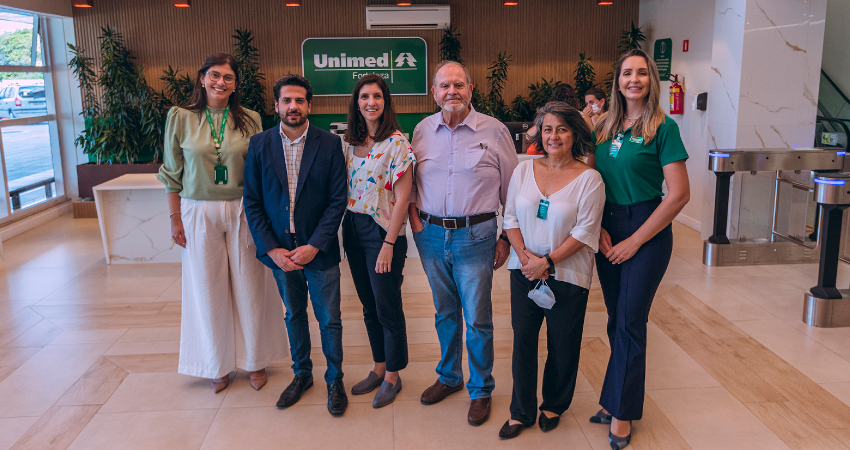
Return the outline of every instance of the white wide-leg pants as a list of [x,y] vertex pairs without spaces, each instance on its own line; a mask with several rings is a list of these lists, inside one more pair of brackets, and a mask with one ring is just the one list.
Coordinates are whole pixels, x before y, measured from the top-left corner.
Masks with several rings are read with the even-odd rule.
[[249,230],[241,199],[225,201],[199,201],[181,199],[181,215],[187,241],[187,248],[182,250],[182,311],[180,349],[178,373],[205,378],[220,378],[238,368],[248,371],[260,370],[288,356],[283,306],[270,270],[256,258],[256,248]]

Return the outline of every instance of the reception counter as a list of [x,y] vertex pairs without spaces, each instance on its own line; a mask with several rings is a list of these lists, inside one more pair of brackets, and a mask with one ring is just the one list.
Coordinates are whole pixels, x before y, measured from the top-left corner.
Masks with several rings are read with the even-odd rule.
[[164,185],[156,179],[156,174],[127,174],[94,187],[93,190],[104,249],[107,264],[157,263],[166,262],[181,262],[180,247],[171,241],[170,223]]

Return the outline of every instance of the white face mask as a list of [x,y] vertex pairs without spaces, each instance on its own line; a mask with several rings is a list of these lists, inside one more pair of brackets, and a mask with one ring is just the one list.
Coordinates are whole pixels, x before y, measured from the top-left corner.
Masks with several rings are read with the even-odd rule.
[[528,297],[536,303],[539,307],[546,309],[551,309],[555,303],[555,298],[554,294],[548,286],[545,280],[540,280],[535,289],[529,292]]
[[598,104],[592,104],[591,107],[593,112],[595,113],[599,111],[599,107]]

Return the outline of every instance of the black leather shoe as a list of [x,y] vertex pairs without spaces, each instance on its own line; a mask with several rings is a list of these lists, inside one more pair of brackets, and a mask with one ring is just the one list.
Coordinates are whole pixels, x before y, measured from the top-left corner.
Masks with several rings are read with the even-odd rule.
[[524,424],[520,423],[514,425],[510,425],[510,420],[507,420],[501,428],[499,432],[499,437],[502,439],[511,439],[519,435],[526,426]]
[[279,408],[285,408],[291,406],[300,400],[303,392],[313,386],[313,379],[312,374],[298,374],[280,396],[276,406]]
[[344,386],[342,381],[338,381],[332,385],[328,385],[328,409],[331,414],[338,417],[344,413],[348,405],[348,401]]
[[559,424],[560,416],[556,416],[552,418],[547,417],[545,413],[541,411],[539,418],[539,422],[538,423],[540,428],[543,432],[547,432],[552,430],[556,428]]

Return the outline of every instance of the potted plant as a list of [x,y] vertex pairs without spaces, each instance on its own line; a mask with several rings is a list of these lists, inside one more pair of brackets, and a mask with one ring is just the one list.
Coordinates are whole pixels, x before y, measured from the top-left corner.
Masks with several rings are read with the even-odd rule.
[[595,86],[595,72],[591,62],[592,57],[586,57],[584,51],[579,54],[580,58],[575,70],[574,81],[575,90],[582,107],[586,106],[584,100],[587,91]]
[[[163,147],[164,110],[169,102],[165,97],[148,86],[142,72],[142,67],[136,67],[119,31],[106,25],[102,30],[100,49],[101,66],[96,74],[92,57],[85,56],[85,50],[68,44],[73,58],[68,64],[78,79],[83,95],[84,130],[75,142],[90,158],[90,162],[77,166],[79,196],[84,198],[93,196],[92,187],[127,173],[156,173],[159,167],[158,161]],[[142,159],[151,163],[141,164]],[[95,92],[100,89],[100,98]]]

